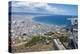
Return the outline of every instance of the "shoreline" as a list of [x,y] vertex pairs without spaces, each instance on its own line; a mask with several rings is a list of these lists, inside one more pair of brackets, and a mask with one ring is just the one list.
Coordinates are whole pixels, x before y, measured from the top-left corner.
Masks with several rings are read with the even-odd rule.
[[65,27],[67,25],[61,25],[53,23],[52,24],[48,23],[39,22],[34,20],[35,17],[39,17],[40,16],[35,16],[31,18],[32,22],[33,22],[44,25],[54,26],[61,27]]
[[[35,16],[23,16],[21,17],[21,16],[17,16],[17,17],[15,16],[13,17],[11,25],[12,25],[12,29],[11,30],[12,31],[12,36],[13,38],[16,38],[16,37],[22,36],[25,32],[29,38],[31,35],[43,35],[45,33],[50,31],[53,31],[54,32],[54,31],[58,31],[66,26],[60,26],[55,24],[54,25],[51,25],[52,24],[40,23],[33,20],[33,19]],[[15,20],[15,23],[14,23]],[[20,18],[22,18],[20,19]],[[14,19],[15,18],[15,19]],[[13,19],[14,19],[14,20]],[[16,20],[17,19],[17,20]]]

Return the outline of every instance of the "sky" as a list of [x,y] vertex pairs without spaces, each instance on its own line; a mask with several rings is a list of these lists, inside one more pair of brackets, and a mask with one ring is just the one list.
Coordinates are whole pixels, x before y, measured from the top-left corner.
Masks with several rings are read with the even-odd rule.
[[18,12],[29,13],[33,13],[46,14],[53,14],[66,15],[77,15],[78,13],[78,6],[76,5],[72,5],[60,4],[48,3],[34,2],[20,1],[13,1],[11,7],[12,5],[12,12]]

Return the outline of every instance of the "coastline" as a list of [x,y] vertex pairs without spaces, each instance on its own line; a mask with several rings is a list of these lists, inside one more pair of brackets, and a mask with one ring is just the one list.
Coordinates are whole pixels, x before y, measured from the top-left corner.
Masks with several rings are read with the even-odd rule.
[[[16,19],[13,20],[12,18],[12,25],[11,23],[12,27],[11,31],[12,33],[12,37],[11,35],[12,43],[12,50],[13,52],[15,48],[15,50],[19,50],[20,53],[20,50],[21,50],[23,49],[21,49],[17,48],[20,46],[20,48],[22,47],[24,49],[26,49],[27,49],[27,51],[35,51],[30,49],[32,49],[36,48],[35,52],[36,51],[37,51],[38,48],[34,47],[35,46],[40,46],[36,44],[30,47],[33,47],[31,48],[27,48],[28,47],[27,45],[26,48],[25,48],[25,46],[24,47],[22,45],[28,44],[30,40],[32,40],[33,37],[48,37],[46,38],[50,37],[54,39],[58,39],[58,37],[61,42],[64,42],[65,46],[67,43],[63,41],[61,41],[64,36],[65,38],[64,40],[68,41],[67,40],[66,38],[69,36],[66,35],[70,33],[66,32],[66,31],[64,27],[66,26],[53,25],[44,23],[37,22],[32,19],[36,16],[18,16],[16,17],[11,17]],[[53,42],[49,42],[52,43],[48,45],[47,44],[43,44],[43,46],[46,46],[46,45],[49,46],[52,48],[52,46],[54,49],[55,51],[55,46],[53,47],[52,44],[55,45],[54,44]],[[44,49],[45,51],[47,49],[47,51],[49,47],[46,47],[46,49],[45,49],[42,47],[41,51],[42,50]],[[47,35],[45,34],[50,34],[48,33],[52,33],[52,35]],[[41,44],[43,42],[42,40]],[[18,52],[18,51],[14,51],[16,52]],[[25,50],[24,50],[22,51],[26,51]],[[45,43],[47,43],[46,41]],[[39,42],[38,44],[40,44]]]
[[[12,34],[14,35],[11,37],[20,36],[20,32],[22,35],[23,33],[27,33],[28,36],[33,35],[34,34],[35,35],[36,34],[37,35],[37,34],[42,34],[48,32],[48,31],[56,31],[59,30],[65,26],[59,26],[59,25],[51,25],[51,24],[40,23],[33,20],[33,19],[35,16],[17,16],[17,17],[12,17],[12,18],[16,18],[14,20],[12,19],[12,29],[11,30],[12,30]],[[21,20],[20,18],[22,18]],[[18,19],[17,18],[18,18]],[[16,19],[17,19],[17,20]],[[15,22],[14,22],[15,21]]]

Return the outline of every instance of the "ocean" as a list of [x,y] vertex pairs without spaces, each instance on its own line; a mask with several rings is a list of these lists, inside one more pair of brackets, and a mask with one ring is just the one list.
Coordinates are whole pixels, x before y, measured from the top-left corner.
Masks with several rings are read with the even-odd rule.
[[[16,16],[14,15],[22,16],[26,16],[30,15],[33,16],[37,16],[37,17],[32,18],[33,21],[40,23],[52,24],[53,26],[53,24],[60,25],[70,25],[71,23],[71,21],[67,19],[70,18],[78,18],[78,16],[66,15],[54,15],[56,14],[52,15],[42,15],[42,17],[41,14],[35,13],[36,14],[30,13],[12,13],[12,15]],[[39,16],[36,15],[40,15],[41,16]]]
[[48,16],[39,16],[32,19],[37,22],[50,24],[63,25],[70,25],[71,23],[71,21],[67,19],[70,18],[79,18],[76,16],[64,15],[52,15]]

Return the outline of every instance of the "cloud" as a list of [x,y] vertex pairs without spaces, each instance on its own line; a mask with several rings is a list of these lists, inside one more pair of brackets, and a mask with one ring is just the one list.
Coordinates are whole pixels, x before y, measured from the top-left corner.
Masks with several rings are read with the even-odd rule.
[[17,2],[13,1],[12,4],[12,8],[13,6],[12,11],[15,12],[28,12],[39,13],[52,14],[60,14],[66,12],[62,9],[59,9],[56,7],[48,5],[48,3],[35,2]]

